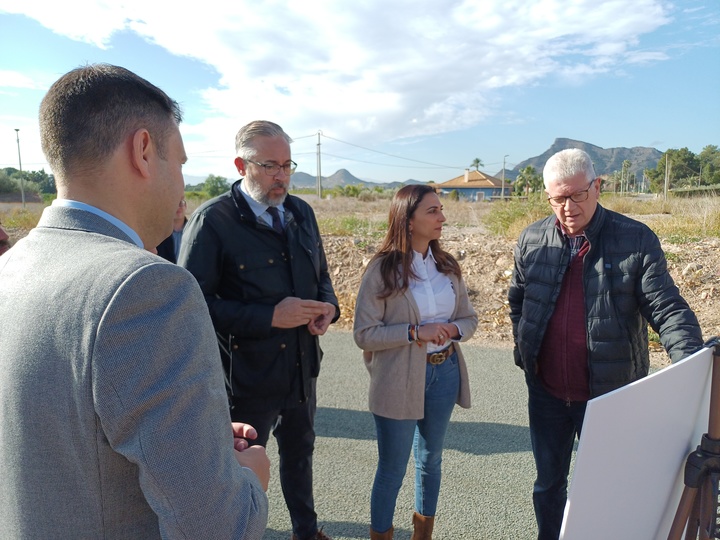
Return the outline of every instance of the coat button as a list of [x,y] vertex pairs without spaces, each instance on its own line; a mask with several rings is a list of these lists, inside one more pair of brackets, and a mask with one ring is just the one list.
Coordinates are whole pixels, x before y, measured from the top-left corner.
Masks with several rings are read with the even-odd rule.
[[242,270],[246,267],[245,266],[244,264],[240,264],[239,267],[240,270]]
[[269,259],[268,262],[270,264],[274,264],[274,260],[273,259]]
[[237,344],[233,344],[232,347],[233,350],[238,350],[239,346]]
[[282,343],[281,345],[280,343],[280,349],[284,349],[286,348],[286,344]]

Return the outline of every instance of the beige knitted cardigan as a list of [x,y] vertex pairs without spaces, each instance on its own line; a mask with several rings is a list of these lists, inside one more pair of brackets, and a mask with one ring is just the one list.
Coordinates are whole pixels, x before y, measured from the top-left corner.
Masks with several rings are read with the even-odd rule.
[[[408,342],[408,324],[420,324],[419,309],[410,290],[382,299],[377,296],[383,287],[380,271],[380,260],[372,262],[364,274],[357,298],[354,322],[354,340],[363,351],[363,358],[370,375],[369,406],[371,412],[380,416],[395,419],[421,419],[424,415],[424,406],[426,363],[426,346]],[[449,322],[455,323],[460,330],[462,342],[468,340],[476,330],[478,322],[477,316],[470,302],[464,281],[452,274],[448,274],[456,295],[455,308]],[[457,404],[465,408],[470,408],[470,390],[466,363],[457,341],[454,346],[458,354],[460,377],[460,387]]]

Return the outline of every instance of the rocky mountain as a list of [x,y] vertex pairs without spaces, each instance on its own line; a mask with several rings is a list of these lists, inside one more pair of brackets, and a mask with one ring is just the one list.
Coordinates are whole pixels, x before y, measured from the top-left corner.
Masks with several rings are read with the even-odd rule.
[[[648,147],[635,147],[631,148],[619,147],[606,149],[581,141],[565,138],[557,138],[549,148],[541,155],[529,158],[517,164],[512,170],[505,169],[505,180],[510,182],[517,178],[520,171],[529,165],[533,166],[537,172],[541,173],[545,163],[550,156],[561,150],[569,148],[579,148],[587,152],[591,157],[598,175],[610,174],[621,169],[624,160],[631,161],[630,174],[635,173],[638,178],[642,178],[643,170],[647,168],[655,168],[663,153],[656,149]],[[338,186],[355,185],[363,185],[372,189],[377,186],[392,189],[398,188],[404,185],[426,183],[411,179],[402,182],[382,183],[359,179],[345,169],[340,169],[331,175],[322,177],[322,184],[323,188],[331,189]],[[295,188],[316,188],[316,176],[298,171],[292,176],[291,185]],[[502,178],[502,169],[493,175],[497,178]],[[437,180],[442,182],[450,178]]]
[[609,174],[622,169],[622,164],[624,160],[630,161],[631,165],[629,169],[630,174],[635,173],[638,178],[642,177],[644,169],[655,168],[663,153],[656,149],[648,147],[635,147],[631,148],[619,147],[605,149],[585,142],[564,138],[557,138],[548,150],[539,156],[533,157],[519,163],[510,171],[506,171],[505,178],[515,179],[521,170],[529,165],[534,167],[538,173],[541,173],[547,159],[555,153],[568,148],[578,148],[584,150],[591,156],[597,175]]

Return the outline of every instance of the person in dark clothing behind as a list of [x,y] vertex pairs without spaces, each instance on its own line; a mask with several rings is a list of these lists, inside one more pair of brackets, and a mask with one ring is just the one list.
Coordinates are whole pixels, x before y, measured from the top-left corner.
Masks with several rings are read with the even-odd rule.
[[187,206],[186,200],[182,198],[174,215],[173,222],[173,231],[157,248],[157,254],[170,262],[176,263],[179,253],[184,226],[188,221],[185,213]]
[[539,540],[556,540],[559,536],[567,494],[569,468],[574,440],[581,432],[587,401],[646,376],[649,370],[648,323],[659,336],[672,361],[678,361],[702,348],[703,340],[697,318],[679,292],[668,271],[664,254],[657,237],[646,225],[604,208],[598,204],[601,179],[596,177],[590,156],[580,149],[567,149],[554,154],[546,163],[543,173],[546,193],[554,215],[528,226],[521,234],[514,252],[515,264],[508,296],[513,329],[515,363],[524,370],[528,389],[529,426],[537,473],[533,494]]
[[8,234],[4,230],[0,225],[0,255],[1,255],[10,249],[11,246]]
[[244,178],[234,183],[230,191],[203,204],[191,216],[185,229],[178,263],[195,275],[205,296],[223,353],[231,404],[231,417],[252,423],[259,435],[254,443],[265,445],[271,431],[278,441],[281,485],[292,522],[293,540],[330,539],[317,525],[312,486],[312,459],[315,437],[316,383],[322,355],[318,339],[339,316],[338,300],[333,290],[320,234],[313,210],[305,201],[286,192],[296,165],[291,159],[290,138],[279,125],[266,121],[255,121],[241,128],[236,137],[236,168]]

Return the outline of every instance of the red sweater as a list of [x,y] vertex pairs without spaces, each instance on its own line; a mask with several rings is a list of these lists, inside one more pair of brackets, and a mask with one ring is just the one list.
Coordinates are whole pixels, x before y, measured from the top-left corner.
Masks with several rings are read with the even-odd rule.
[[549,321],[538,356],[538,374],[541,381],[550,394],[566,401],[587,401],[590,397],[587,353],[585,299],[583,280],[583,259],[589,248],[587,240],[569,265],[565,274],[555,309]]

